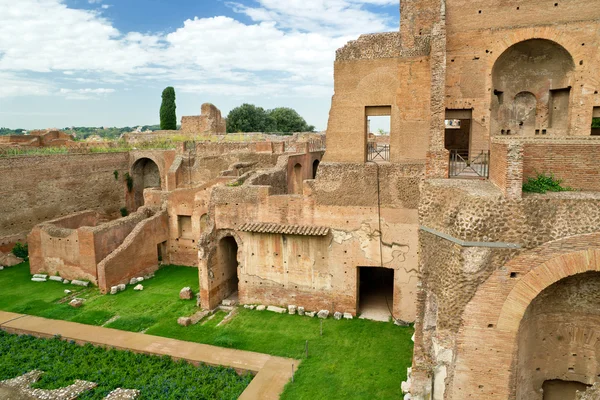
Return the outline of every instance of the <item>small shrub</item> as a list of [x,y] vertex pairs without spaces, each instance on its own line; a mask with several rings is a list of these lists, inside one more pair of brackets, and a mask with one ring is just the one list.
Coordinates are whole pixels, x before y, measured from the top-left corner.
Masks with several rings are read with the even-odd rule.
[[227,184],[226,186],[231,187],[237,187],[242,185],[244,183],[240,180],[238,180]]
[[523,185],[523,192],[536,193],[557,192],[568,191],[572,191],[573,189],[569,187],[565,187],[561,186],[562,180],[555,178],[552,174],[548,175],[543,174],[539,174],[534,178],[529,178]]
[[116,181],[118,181],[119,173],[116,169],[113,173],[114,176]]
[[133,183],[134,185],[133,179],[129,173],[127,173],[129,172],[125,173],[125,181],[127,185],[128,190],[130,193],[133,189]]
[[122,207],[121,209],[120,207],[120,212],[122,217],[127,217],[129,214],[128,209],[126,207]]
[[28,258],[28,245],[27,243],[23,244],[19,242],[17,242],[14,247],[13,246],[12,252],[15,256],[25,260],[29,259]]

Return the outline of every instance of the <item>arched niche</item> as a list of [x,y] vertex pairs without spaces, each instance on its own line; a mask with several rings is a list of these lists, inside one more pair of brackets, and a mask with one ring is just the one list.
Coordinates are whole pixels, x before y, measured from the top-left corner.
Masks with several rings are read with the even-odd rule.
[[[572,75],[575,65],[571,54],[563,47],[555,42],[545,39],[530,39],[515,44],[504,51],[496,61],[492,69],[491,135],[514,134],[527,136],[550,133],[561,135],[567,135],[569,115],[570,93]],[[525,111],[531,108],[534,97],[536,101],[535,113]]]
[[133,186],[135,209],[136,209],[144,205],[143,191],[147,188],[161,188],[161,180],[159,167],[151,158],[139,158],[133,165],[131,169],[131,176],[133,180]]

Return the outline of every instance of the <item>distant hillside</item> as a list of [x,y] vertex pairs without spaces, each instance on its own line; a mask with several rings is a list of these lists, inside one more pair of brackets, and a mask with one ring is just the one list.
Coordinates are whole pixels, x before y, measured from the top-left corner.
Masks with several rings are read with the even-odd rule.
[[[142,125],[144,126],[124,127],[119,128],[117,127],[68,127],[60,129],[65,132],[74,135],[77,140],[84,140],[91,136],[96,135],[102,138],[111,140],[120,138],[121,134],[136,131],[144,132],[145,131],[155,131],[160,129],[160,125]],[[26,134],[28,130],[22,129],[18,129],[0,128],[0,135],[19,135]]]

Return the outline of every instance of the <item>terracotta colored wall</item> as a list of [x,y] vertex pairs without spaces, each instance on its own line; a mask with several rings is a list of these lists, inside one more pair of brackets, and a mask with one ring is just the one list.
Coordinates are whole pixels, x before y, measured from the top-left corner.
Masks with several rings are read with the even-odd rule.
[[[293,304],[310,308],[324,308],[356,313],[357,301],[357,266],[381,266],[381,254],[385,266],[395,270],[393,309],[396,317],[408,320],[414,320],[417,277],[417,207],[419,196],[419,184],[424,168],[423,164],[409,165],[392,164],[380,167],[381,193],[383,237],[383,255],[379,252],[377,174],[376,166],[371,164],[321,163],[317,179],[304,182],[302,197],[294,195],[271,195],[269,186],[215,187],[211,198],[215,208],[211,215],[216,232],[235,230],[247,222],[279,223],[330,227],[332,231],[328,237],[309,237],[290,235],[274,235],[239,233],[240,249],[239,291],[240,301],[282,305]],[[210,302],[209,293],[204,293],[213,286],[202,272],[213,267],[209,262],[201,271],[203,301]],[[210,250],[205,243],[200,244],[199,262],[202,266]]]
[[538,173],[551,174],[563,181],[562,185],[570,187],[574,189],[588,191],[600,191],[600,140],[588,140],[577,143],[548,143],[542,142],[538,144],[528,143],[524,144],[523,178],[535,177]]
[[110,153],[102,154],[32,156],[0,158],[0,176],[2,176],[2,202],[0,202],[0,244],[22,238],[37,224],[84,210],[95,210],[109,214],[117,214],[120,207],[124,207],[126,190],[122,179],[115,180],[113,173],[117,169],[121,178],[128,169],[128,153]]
[[159,266],[157,245],[168,240],[168,219],[166,210],[161,210],[155,215],[146,219],[136,226],[134,230],[130,233],[122,244],[113,252],[98,264],[98,285],[100,290],[104,293],[108,292],[111,286],[128,282],[130,278],[144,275],[157,270]]

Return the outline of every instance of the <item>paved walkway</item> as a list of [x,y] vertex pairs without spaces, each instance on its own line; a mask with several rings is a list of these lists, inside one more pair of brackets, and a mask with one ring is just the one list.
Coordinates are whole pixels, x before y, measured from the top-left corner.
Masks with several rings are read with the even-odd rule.
[[125,349],[140,353],[160,355],[168,355],[176,359],[183,359],[193,363],[203,363],[211,365],[220,365],[233,368],[239,371],[250,371],[257,374],[239,398],[243,400],[268,399],[278,399],[284,387],[291,378],[292,363],[295,371],[299,364],[298,360],[283,358],[260,353],[231,349],[130,332],[58,320],[53,320],[31,316],[0,311],[0,329],[10,333],[29,334],[39,337],[52,337],[59,334],[64,340],[73,340],[80,344],[87,343],[121,349]]

